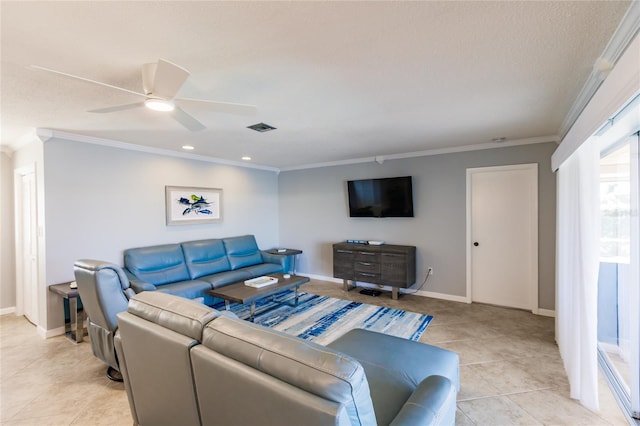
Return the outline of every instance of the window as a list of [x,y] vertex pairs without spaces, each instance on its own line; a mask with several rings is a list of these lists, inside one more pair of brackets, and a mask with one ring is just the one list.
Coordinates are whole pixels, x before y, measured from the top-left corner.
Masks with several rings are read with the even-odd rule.
[[[638,135],[637,120],[640,115],[639,102],[631,102],[628,108],[607,123],[607,130],[599,132],[601,153],[600,168],[600,264],[598,282],[598,353],[601,368],[614,394],[629,417],[640,418],[640,294],[639,265],[640,261],[639,244],[638,188],[640,182],[638,172]],[[634,133],[630,135],[629,128],[623,128],[622,134],[618,123],[632,122]]]

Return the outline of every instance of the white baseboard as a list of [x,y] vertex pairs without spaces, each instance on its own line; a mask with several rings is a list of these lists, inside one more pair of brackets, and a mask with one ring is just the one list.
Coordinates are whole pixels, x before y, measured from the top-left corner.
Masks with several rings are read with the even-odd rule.
[[[58,336],[66,334],[65,333],[65,328],[64,326],[53,329],[47,330],[42,329],[43,331],[41,334],[44,338],[49,338]],[[40,327],[38,327],[39,331],[40,334],[40,328]]]
[[42,327],[38,325],[36,327],[37,334],[41,337],[45,339],[52,336],[48,336],[48,331]]
[[400,291],[403,293],[411,293],[420,296],[438,299],[451,301],[463,303],[472,303],[466,296],[460,296],[452,295],[441,293],[421,290],[414,293],[410,291]]
[[[45,339],[58,336],[65,334],[65,328],[64,326],[53,329],[48,330],[39,325],[36,326],[36,331],[39,336]],[[0,315],[15,313],[15,307],[6,308],[0,309]]]
[[[400,288],[400,294],[412,294],[420,296],[465,303],[470,303],[466,297],[426,291],[416,291]],[[305,276],[315,280],[325,281],[335,283],[342,285],[343,281],[342,279],[313,274],[308,274],[304,273]],[[369,283],[357,282],[357,287],[378,289],[387,291],[391,291],[393,287],[387,286],[381,286]]]
[[554,317],[555,319],[555,310],[551,310],[539,308],[536,314],[542,316],[550,317]]
[[[404,289],[400,288],[400,294],[413,294],[419,296],[470,304],[472,301],[468,297],[428,291],[415,291],[408,289]],[[303,275],[315,280],[331,282],[334,283],[343,284],[343,280],[338,278],[324,276],[320,275],[303,273]],[[387,291],[391,291],[392,287],[388,286],[380,286],[373,284],[357,282],[357,287],[378,289]],[[551,317],[555,317],[555,311],[553,310],[539,308],[533,313],[542,316]]]
[[303,276],[309,277],[311,279],[336,283],[342,284],[343,280],[338,278],[330,277],[319,275],[313,274],[303,273]]
[[16,309],[16,308],[14,305],[13,307],[9,307],[0,309],[0,315],[11,314],[11,313],[15,313]]
[[[65,330],[65,326],[61,326],[53,329],[48,330],[44,330],[44,332],[40,334],[42,335],[46,338],[57,337],[55,336],[65,335],[66,331]],[[86,331],[88,325],[86,319],[83,323],[83,327]],[[86,332],[85,334],[85,338],[87,336]]]

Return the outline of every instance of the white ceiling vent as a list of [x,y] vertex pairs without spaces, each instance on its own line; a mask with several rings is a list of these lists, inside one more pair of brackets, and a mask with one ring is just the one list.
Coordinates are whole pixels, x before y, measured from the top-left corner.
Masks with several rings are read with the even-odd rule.
[[247,127],[250,129],[254,130],[258,132],[265,132],[273,130],[277,129],[276,128],[272,126],[265,123],[258,123]]

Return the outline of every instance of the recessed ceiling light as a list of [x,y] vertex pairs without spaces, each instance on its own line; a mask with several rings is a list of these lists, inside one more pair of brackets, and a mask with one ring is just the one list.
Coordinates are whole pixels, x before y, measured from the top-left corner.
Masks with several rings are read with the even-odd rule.
[[242,160],[246,161],[250,161],[252,158],[248,156],[244,156],[243,155]]
[[155,111],[169,112],[174,110],[175,106],[171,101],[160,99],[151,98],[144,101],[146,107],[151,109]]
[[194,150],[194,147],[189,145],[184,145],[183,144],[182,149],[187,150]]

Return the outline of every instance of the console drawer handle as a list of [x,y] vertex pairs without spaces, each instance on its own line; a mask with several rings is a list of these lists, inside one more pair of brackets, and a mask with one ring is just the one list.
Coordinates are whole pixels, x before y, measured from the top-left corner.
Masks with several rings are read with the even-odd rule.
[[337,252],[340,253],[346,253],[351,254],[354,252],[352,251],[338,249]]
[[372,263],[364,262],[359,262],[360,265],[369,266],[373,265]]
[[375,256],[376,254],[377,253],[363,252],[359,252],[359,254],[364,255],[371,256]]
[[405,255],[401,254],[384,253],[383,252],[382,256],[395,257],[402,257]]
[[377,274],[365,273],[361,272],[360,275],[372,277],[375,277],[376,275]]

